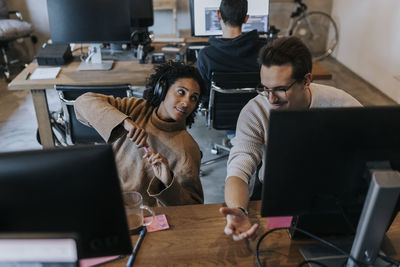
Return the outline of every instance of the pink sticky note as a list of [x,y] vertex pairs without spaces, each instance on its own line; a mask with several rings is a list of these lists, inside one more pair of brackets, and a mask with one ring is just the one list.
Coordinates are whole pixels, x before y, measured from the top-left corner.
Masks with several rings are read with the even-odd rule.
[[[147,230],[147,232],[153,232],[162,230],[169,229],[169,225],[167,220],[165,214],[155,215],[153,223],[148,226],[146,226]],[[152,217],[145,217],[144,220],[145,223],[150,222]]]
[[123,257],[125,256],[118,255],[116,256],[103,257],[89,258],[79,260],[79,265],[80,267],[84,267],[97,266],[97,265],[112,261]]
[[293,216],[282,216],[280,217],[268,217],[267,222],[267,226],[265,226],[269,229],[271,229],[283,227],[290,227],[292,222]]

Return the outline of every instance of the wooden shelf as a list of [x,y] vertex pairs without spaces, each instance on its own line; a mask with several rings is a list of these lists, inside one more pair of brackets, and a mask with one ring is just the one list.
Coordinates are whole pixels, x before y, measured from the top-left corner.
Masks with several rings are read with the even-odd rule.
[[153,0],[154,10],[171,10],[176,9],[176,0]]

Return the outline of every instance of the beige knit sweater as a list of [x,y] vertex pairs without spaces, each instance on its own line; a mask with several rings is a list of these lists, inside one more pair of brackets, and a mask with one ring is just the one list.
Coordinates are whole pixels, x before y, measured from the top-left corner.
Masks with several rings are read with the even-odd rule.
[[[238,177],[247,183],[250,181],[262,159],[267,139],[267,134],[269,118],[269,114],[272,107],[267,98],[263,96],[257,96],[249,101],[246,106],[242,109],[237,122],[236,135],[232,142],[233,147],[231,149],[227,165],[227,177],[234,176]],[[309,108],[336,107],[362,106],[357,100],[342,90],[329,86],[311,83],[310,88],[312,100]],[[258,179],[262,180],[262,173]]]
[[[121,99],[94,93],[86,93],[78,98],[75,103],[75,111],[78,119],[83,123],[96,129],[106,142],[113,143],[116,163],[123,191],[137,191],[141,193],[145,204],[150,206],[163,205],[179,205],[203,203],[203,193],[199,175],[201,155],[198,145],[187,131],[184,123],[162,121],[156,114],[156,109],[146,105],[145,99],[131,98],[125,98]],[[135,143],[126,137],[126,132],[121,124],[126,117],[129,117],[140,126],[144,128],[148,135],[149,150],[159,153],[168,159],[169,166],[174,175],[172,183],[166,188],[162,182],[155,176],[151,166],[143,156],[145,152],[143,148],[138,149]]]

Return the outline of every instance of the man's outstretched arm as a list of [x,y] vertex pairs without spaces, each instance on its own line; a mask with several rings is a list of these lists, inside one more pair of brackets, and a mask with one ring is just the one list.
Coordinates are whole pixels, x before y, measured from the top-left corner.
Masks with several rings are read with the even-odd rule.
[[255,239],[256,235],[256,232],[258,228],[258,224],[252,225],[248,217],[247,210],[248,203],[249,199],[249,194],[248,185],[243,180],[235,176],[231,176],[227,178],[225,185],[225,201],[228,207],[221,208],[220,211],[226,217],[227,221],[224,231],[226,235],[232,236],[233,240],[237,241],[245,239]]

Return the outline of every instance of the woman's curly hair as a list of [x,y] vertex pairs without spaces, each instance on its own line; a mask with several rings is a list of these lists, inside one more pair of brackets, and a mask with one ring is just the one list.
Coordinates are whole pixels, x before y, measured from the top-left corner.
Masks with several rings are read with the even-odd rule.
[[[155,67],[155,73],[150,76],[147,81],[146,86],[146,91],[143,97],[147,100],[147,104],[154,107],[158,107],[165,98],[166,94],[169,89],[178,79],[185,78],[190,78],[196,81],[200,88],[200,94],[199,99],[194,110],[186,119],[186,125],[190,127],[193,124],[201,97],[205,95],[206,89],[204,82],[199,72],[195,67],[181,63],[170,61],[162,64]],[[166,82],[166,89],[164,88],[161,94],[154,94],[154,90],[156,85],[161,79]]]

